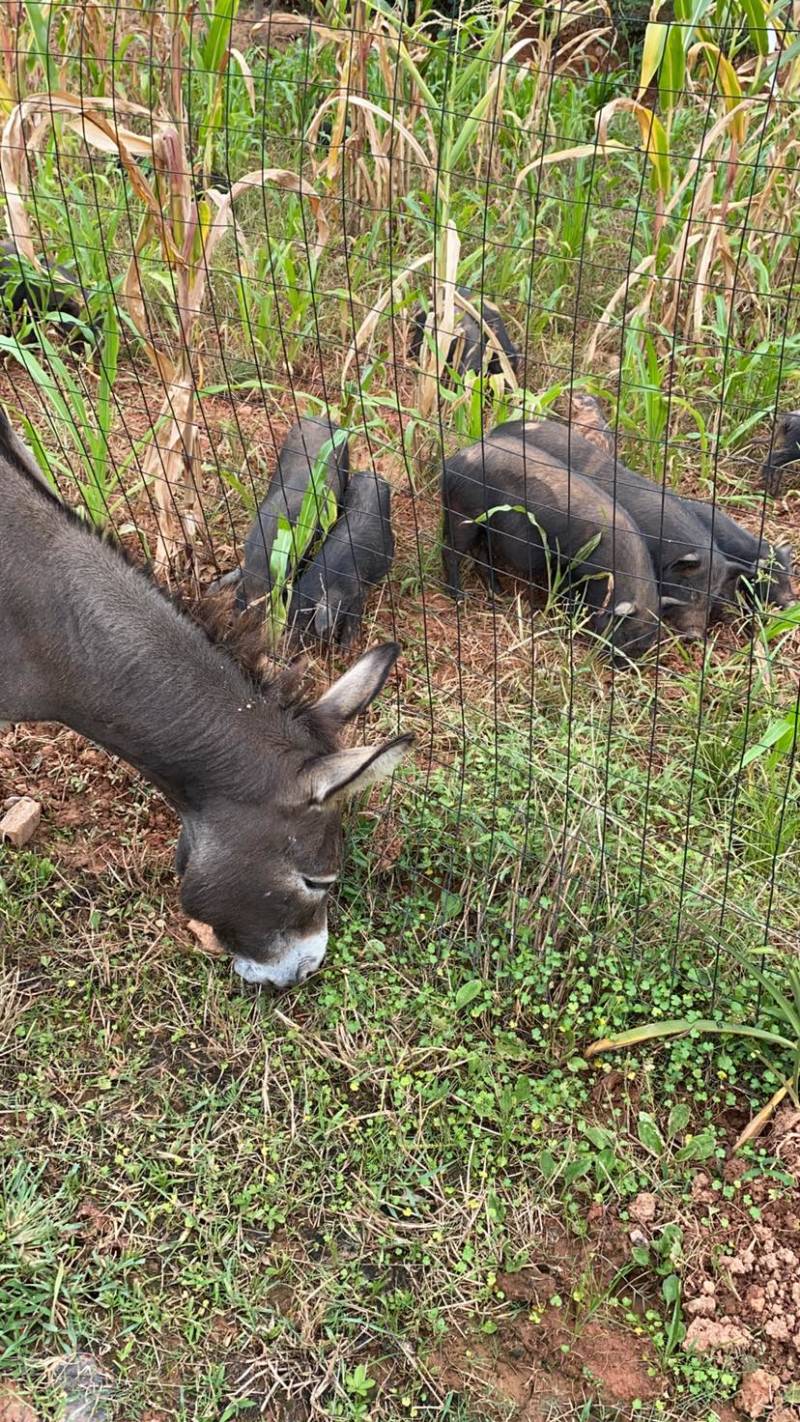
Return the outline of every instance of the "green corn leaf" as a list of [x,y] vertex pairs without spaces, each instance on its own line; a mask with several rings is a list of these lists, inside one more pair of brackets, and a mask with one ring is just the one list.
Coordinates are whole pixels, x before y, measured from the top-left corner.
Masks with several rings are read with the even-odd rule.
[[214,0],[213,6],[209,7],[209,16],[207,33],[201,51],[201,66],[208,75],[218,75],[230,45],[232,26],[239,10],[239,0]]
[[769,53],[769,39],[768,30],[769,26],[768,9],[763,0],[739,0],[739,5],[747,22],[749,38],[757,54],[763,58]]
[[662,109],[668,115],[673,112],[679,99],[682,95],[685,81],[686,59],[685,34],[679,25],[671,24],[665,44],[659,75],[659,96]]
[[646,92],[661,63],[667,41],[668,35],[671,28],[668,24],[661,22],[649,22],[646,28],[642,52],[642,57],[639,86],[639,96]]

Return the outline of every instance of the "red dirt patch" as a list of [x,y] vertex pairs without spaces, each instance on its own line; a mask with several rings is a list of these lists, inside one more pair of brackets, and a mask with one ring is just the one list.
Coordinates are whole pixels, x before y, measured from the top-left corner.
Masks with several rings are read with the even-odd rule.
[[[546,1230],[541,1241],[541,1257],[517,1272],[501,1275],[497,1280],[498,1294],[514,1311],[495,1319],[496,1333],[450,1337],[431,1363],[443,1384],[470,1396],[484,1394],[487,1401],[515,1405],[514,1422],[537,1422],[550,1416],[553,1402],[576,1404],[592,1399],[611,1406],[630,1408],[635,1403],[653,1401],[665,1395],[668,1383],[660,1374],[649,1340],[608,1318],[594,1314],[583,1319],[570,1301],[576,1282],[590,1275],[599,1293],[611,1286],[621,1261],[619,1236],[611,1213],[599,1207],[586,1216],[590,1234],[583,1240],[574,1239],[555,1226]],[[556,1305],[551,1302],[557,1294],[563,1302]]]
[[647,1341],[624,1329],[598,1321],[589,1322],[575,1335],[560,1309],[548,1309],[538,1323],[523,1314],[502,1323],[489,1341],[482,1335],[462,1341],[449,1338],[436,1369],[444,1384],[457,1390],[483,1391],[515,1406],[514,1422],[536,1422],[548,1416],[553,1400],[567,1400],[575,1404],[592,1399],[612,1406],[631,1407],[634,1403],[654,1401],[666,1392]]
[[796,1383],[800,1376],[800,1207],[796,1186],[800,1178],[800,1111],[785,1106],[777,1115],[767,1142],[792,1184],[771,1177],[751,1178],[744,1160],[732,1159],[725,1168],[725,1182],[735,1187],[733,1197],[721,1206],[719,1191],[714,1191],[707,1177],[699,1176],[694,1193],[699,1215],[692,1226],[689,1253],[694,1262],[685,1287],[686,1312],[697,1320],[740,1329],[752,1342],[751,1349],[767,1372],[775,1374],[782,1384]]

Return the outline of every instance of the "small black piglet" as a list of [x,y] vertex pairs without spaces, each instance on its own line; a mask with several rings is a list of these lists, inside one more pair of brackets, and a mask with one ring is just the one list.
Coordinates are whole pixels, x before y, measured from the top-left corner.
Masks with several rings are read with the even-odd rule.
[[[470,313],[461,309],[446,363],[462,374],[479,373],[483,370],[488,344],[485,330]],[[521,361],[521,353],[510,337],[499,309],[486,298],[481,298],[467,287],[458,287],[457,291],[477,310],[507,357],[512,370],[518,375]],[[419,361],[426,321],[426,310],[421,305],[416,307],[412,317],[412,332],[410,346],[411,360]],[[488,374],[499,374],[503,371],[498,354],[493,348],[488,363]]]
[[[800,411],[783,412],[777,419],[768,455],[761,472],[762,482],[769,496],[777,498],[782,496],[791,479],[795,480],[792,487],[797,487],[800,482]],[[786,468],[791,465],[796,466],[791,471]]]
[[390,513],[391,488],[387,481],[370,471],[353,473],[345,493],[342,514],[329,533],[313,561],[307,566],[294,590],[289,617],[289,629],[295,637],[314,636],[324,642],[336,642],[346,648],[359,630],[365,602],[371,590],[388,575],[394,556],[394,541]]
[[15,318],[25,311],[36,321],[65,317],[60,323],[69,340],[86,342],[89,338],[96,338],[97,332],[84,306],[82,292],[77,282],[75,272],[61,265],[51,265],[46,259],[42,259],[42,270],[38,271],[33,264],[20,255],[12,240],[0,241],[0,309],[5,313],[12,325]]
[[[297,524],[305,495],[310,487],[312,474],[325,446],[341,429],[328,417],[305,416],[289,430],[280,451],[276,468],[257,516],[246,537],[244,547],[244,567],[237,581],[237,605],[241,609],[268,595],[271,587],[270,558],[278,527],[278,518],[283,517],[293,526]],[[325,463],[325,479],[340,505],[347,483],[349,468],[348,441],[343,440],[329,449]]]

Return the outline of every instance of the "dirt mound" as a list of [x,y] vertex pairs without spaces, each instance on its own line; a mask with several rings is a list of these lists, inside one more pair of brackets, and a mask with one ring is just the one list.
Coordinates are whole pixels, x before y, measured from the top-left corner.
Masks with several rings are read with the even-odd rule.
[[776,1382],[775,1406],[786,1400],[785,1387],[800,1380],[800,1202],[796,1187],[800,1176],[800,1112],[788,1106],[776,1115],[769,1145],[781,1168],[775,1173],[757,1176],[742,1159],[731,1160],[724,1171],[725,1204],[707,1176],[698,1175],[693,1194],[700,1211],[687,1232],[687,1251],[693,1262],[684,1287],[685,1312],[692,1320],[685,1344],[713,1353],[716,1331],[733,1332],[745,1342],[747,1350]]

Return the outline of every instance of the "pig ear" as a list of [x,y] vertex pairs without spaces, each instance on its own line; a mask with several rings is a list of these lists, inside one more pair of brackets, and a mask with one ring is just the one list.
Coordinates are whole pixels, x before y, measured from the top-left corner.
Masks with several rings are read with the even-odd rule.
[[413,734],[406,734],[377,747],[358,747],[321,757],[307,765],[303,772],[311,802],[318,805],[328,805],[340,798],[349,798],[374,783],[391,775],[415,740]]
[[320,697],[316,705],[338,722],[343,723],[363,712],[381,690],[400,652],[398,643],[386,643],[367,652]]

